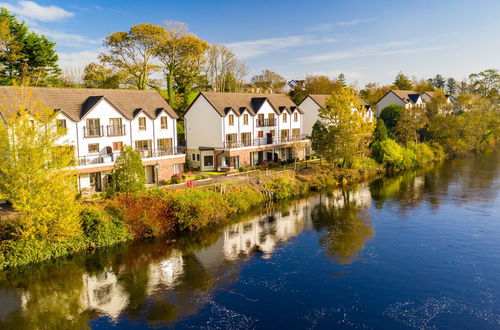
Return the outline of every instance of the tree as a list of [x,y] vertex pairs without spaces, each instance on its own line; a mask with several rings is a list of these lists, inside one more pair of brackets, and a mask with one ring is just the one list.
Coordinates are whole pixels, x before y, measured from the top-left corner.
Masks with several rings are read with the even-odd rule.
[[252,81],[257,87],[265,89],[270,89],[273,93],[277,92],[281,92],[286,84],[286,79],[280,75],[272,71],[265,69],[267,70],[263,70],[261,74],[256,76],[252,77]]
[[388,134],[387,129],[383,120],[379,119],[378,118],[374,132],[374,141],[378,142],[381,141],[388,139]]
[[447,79],[446,86],[446,92],[451,95],[454,95],[457,91],[458,90],[457,81],[452,77],[451,77]]
[[425,108],[419,107],[410,107],[401,112],[400,116],[394,129],[394,136],[397,138],[398,142],[406,144],[409,142],[413,142],[418,143],[419,139],[419,130],[425,127],[428,122],[427,118],[425,114]]
[[479,73],[471,74],[469,78],[471,82],[470,85],[473,93],[478,94],[491,100],[497,104],[500,102],[500,74],[498,69],[489,69]]
[[389,135],[392,135],[394,129],[401,115],[401,113],[405,111],[404,107],[400,105],[393,104],[386,107],[381,111],[380,115],[380,119],[382,119],[389,133]]
[[413,84],[413,90],[418,93],[421,94],[427,91],[434,91],[435,89],[432,83],[433,82],[431,82],[427,80],[421,79],[417,81],[414,81]]
[[64,137],[65,132],[57,127],[56,112],[50,108],[45,106],[32,97],[30,91],[25,88],[19,88],[13,98],[0,100],[0,111],[5,121],[0,120],[0,179],[0,194],[12,203],[14,209],[21,213],[20,225],[16,235],[20,238],[30,238],[61,241],[79,234],[79,205],[76,201],[76,182],[72,168],[74,164],[74,149],[57,143]]
[[303,83],[296,85],[289,93],[289,95],[293,101],[298,105],[307,95],[311,94],[330,95],[336,90],[342,87],[339,81],[331,79],[324,75],[308,75],[305,79]]
[[406,75],[401,72],[396,76],[394,83],[393,84],[397,89],[402,90],[412,90],[413,88],[412,84],[410,80]]
[[5,85],[11,85],[15,83],[28,86],[52,86],[58,84],[58,78],[61,72],[58,66],[58,57],[54,49],[55,43],[49,40],[44,36],[29,31],[28,27],[24,23],[19,23],[16,18],[5,9],[1,7],[0,12],[0,50],[0,84]]
[[372,106],[375,106],[378,101],[390,90],[391,90],[391,86],[381,86],[380,87],[378,83],[367,83],[364,88],[360,92],[360,97],[366,102]]
[[152,62],[160,44],[166,40],[167,36],[165,29],[160,26],[149,24],[140,24],[131,27],[130,31],[126,32],[122,31],[113,33],[107,36],[104,42],[107,51],[100,54],[99,58],[102,63],[110,65],[113,70],[125,74],[127,81],[138,89],[143,90],[150,86],[152,74],[160,70],[160,66]]
[[444,89],[445,87],[446,81],[444,77],[442,75],[438,74],[432,79],[432,83],[434,87],[440,89]]
[[346,83],[345,75],[342,73],[340,73],[337,78],[337,81],[342,85],[340,86],[345,87],[347,86]]
[[125,83],[125,75],[123,71],[116,72],[109,68],[101,64],[91,62],[84,69],[83,81],[85,88],[97,88],[118,89],[121,85]]
[[166,79],[168,98],[170,103],[174,98],[175,88],[177,84],[177,89],[182,89],[184,94],[189,94],[192,86],[200,77],[201,73],[206,61],[205,54],[209,46],[206,42],[192,34],[187,32],[187,26],[181,22],[166,22],[166,38],[160,43],[156,54],[160,62],[162,63],[161,68]]
[[373,123],[365,120],[366,108],[360,104],[359,98],[353,89],[348,88],[341,88],[326,99],[326,107],[319,110],[319,115],[327,129],[326,149],[325,154],[328,160],[332,162],[334,165],[340,161],[342,167],[351,167],[356,159],[364,152],[373,133]]
[[245,63],[239,60],[236,56],[230,49],[223,45],[215,44],[210,46],[207,52],[207,66],[205,70],[208,83],[214,91],[231,92],[240,91],[242,86],[244,77],[248,74],[248,69]]
[[328,134],[328,130],[327,129],[319,119],[313,126],[312,128],[311,137],[311,146],[312,150],[320,156],[322,157],[324,154],[326,150]]
[[139,191],[144,189],[146,181],[144,168],[143,166],[141,157],[138,152],[134,150],[131,146],[123,146],[120,153],[115,162],[115,166],[112,172],[112,181],[114,189],[118,192],[124,192],[129,193]]

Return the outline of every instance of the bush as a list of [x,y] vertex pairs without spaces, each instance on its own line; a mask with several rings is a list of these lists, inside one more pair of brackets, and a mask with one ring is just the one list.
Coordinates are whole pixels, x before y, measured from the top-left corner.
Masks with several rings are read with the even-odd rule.
[[371,147],[376,160],[388,168],[392,170],[398,171],[413,168],[417,163],[415,154],[410,150],[406,149],[393,140],[392,139],[388,139],[383,141],[373,143]]
[[230,188],[230,192],[224,196],[228,202],[230,207],[232,208],[238,213],[249,211],[252,207],[256,206],[264,202],[265,198],[263,194],[258,190],[254,188],[247,186],[235,186]]
[[309,184],[306,182],[302,182],[291,176],[280,176],[267,181],[263,184],[268,193],[275,200],[281,200],[289,198],[296,196],[301,196],[305,194],[309,191]]
[[131,234],[127,229],[123,221],[116,217],[111,216],[103,210],[95,208],[86,208],[80,213],[81,225],[84,237],[88,244],[88,246],[96,247],[107,246],[126,241],[132,238]]
[[250,168],[246,167],[240,167],[239,170],[239,172],[246,172],[250,170]]
[[171,178],[170,183],[172,184],[176,184],[184,182],[184,177],[179,174],[175,174],[171,176]]

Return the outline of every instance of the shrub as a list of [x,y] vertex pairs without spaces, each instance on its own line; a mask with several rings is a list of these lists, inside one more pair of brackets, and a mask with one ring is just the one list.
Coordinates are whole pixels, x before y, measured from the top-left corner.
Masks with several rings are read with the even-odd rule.
[[265,198],[263,194],[258,190],[254,188],[247,186],[235,186],[231,187],[229,193],[225,195],[225,197],[229,204],[229,206],[235,210],[235,212],[239,213],[248,211],[252,207],[256,206],[264,202]]
[[239,172],[246,172],[250,170],[248,167],[240,167],[239,170]]
[[175,174],[171,176],[171,178],[170,183],[172,184],[176,184],[184,182],[184,177],[179,174]]
[[309,190],[309,184],[306,182],[302,182],[291,176],[280,176],[269,180],[264,183],[264,187],[274,200],[280,200],[303,195]]
[[371,147],[376,160],[380,163],[384,164],[388,168],[397,171],[413,168],[417,163],[415,154],[410,150],[406,149],[393,140],[392,139],[388,139],[383,141],[373,143]]
[[119,218],[111,216],[103,210],[95,208],[86,208],[80,213],[81,225],[83,234],[89,246],[98,247],[111,245],[129,240],[132,236],[125,226],[124,222]]

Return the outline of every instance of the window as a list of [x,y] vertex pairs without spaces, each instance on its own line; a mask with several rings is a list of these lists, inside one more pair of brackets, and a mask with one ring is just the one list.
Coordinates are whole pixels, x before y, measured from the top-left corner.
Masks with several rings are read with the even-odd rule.
[[162,116],[161,118],[160,116],[161,124],[161,129],[167,129],[168,127],[168,117],[166,116]]
[[97,137],[102,136],[101,128],[100,123],[100,119],[96,118],[97,119],[87,119],[86,122],[87,126],[85,132],[85,136],[88,137]]
[[287,113],[285,113],[287,112],[283,113],[283,122],[286,123],[287,121]]
[[237,141],[237,134],[235,133],[231,134],[226,134],[226,141],[227,147],[236,147]]
[[292,129],[292,136],[294,140],[299,140],[300,138],[300,129],[296,128],[298,129]]
[[281,142],[285,142],[289,141],[289,130],[287,129],[283,129],[285,130],[281,130]]
[[258,136],[259,138],[263,138],[263,131],[258,131]]
[[65,119],[58,119],[57,122],[57,126],[62,129],[66,129],[67,127],[67,123]]
[[257,125],[259,126],[263,126],[264,124],[264,114],[258,114],[258,121]]
[[213,166],[214,164],[214,156],[212,155],[207,155],[203,157],[204,162],[204,166]]
[[110,124],[108,127],[108,136],[117,136],[124,135],[125,132],[124,132],[122,124],[122,118],[110,118],[109,122]]
[[245,146],[250,146],[251,144],[251,133],[241,133],[241,141],[244,147]]
[[294,114],[294,122],[298,122],[298,114],[296,111]]
[[275,114],[274,113],[270,113],[269,115],[268,113],[268,119],[269,123],[267,124],[271,125],[274,125],[275,118]]
[[135,147],[142,157],[151,157],[152,155],[151,144],[151,140],[139,140],[135,141]]
[[99,153],[99,144],[95,143],[97,144],[89,144],[88,147],[88,153]]
[[244,114],[243,119],[243,123],[244,125],[248,125],[248,114]]
[[144,117],[139,117],[138,121],[139,123],[139,130],[146,130],[146,118]]
[[200,154],[196,154],[196,161],[200,161]]
[[157,145],[161,156],[162,155],[168,155],[172,154],[172,139],[170,138],[163,138],[157,140]]
[[123,144],[122,142],[113,142],[113,151],[121,151]]
[[192,161],[196,161],[196,154],[193,153],[191,156],[192,156],[191,159],[192,157]]
[[231,126],[235,125],[234,124],[234,115],[229,115],[228,119],[230,127]]

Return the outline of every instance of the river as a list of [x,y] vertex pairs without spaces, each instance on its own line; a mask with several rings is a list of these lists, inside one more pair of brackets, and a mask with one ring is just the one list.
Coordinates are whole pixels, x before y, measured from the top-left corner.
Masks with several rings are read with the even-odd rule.
[[0,328],[11,329],[134,328],[165,327],[219,329],[283,328],[408,329],[500,329],[500,152],[484,155],[452,160],[432,168],[381,179],[346,190],[337,190],[257,210],[252,214],[236,219],[229,225],[175,238],[129,244],[17,270],[2,275],[0,283]]

